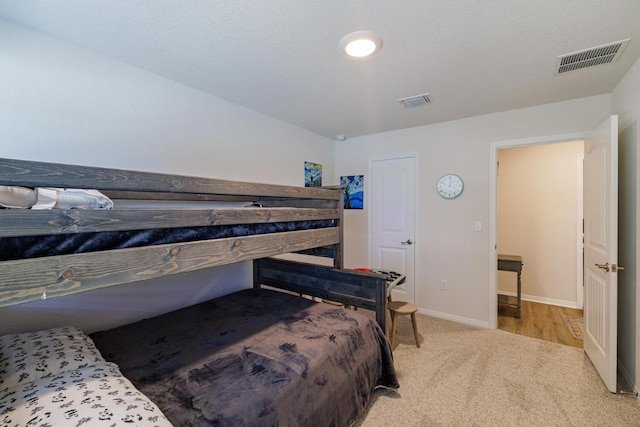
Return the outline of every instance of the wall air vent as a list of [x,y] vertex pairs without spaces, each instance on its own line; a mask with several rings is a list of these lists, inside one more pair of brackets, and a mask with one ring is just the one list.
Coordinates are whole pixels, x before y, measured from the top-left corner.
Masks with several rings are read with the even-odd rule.
[[427,92],[426,94],[417,95],[396,100],[408,108],[412,108],[432,103]]
[[626,39],[621,41],[616,42],[558,56],[556,63],[556,70],[555,74],[562,74],[568,72],[604,64],[612,63],[618,60],[624,50],[630,39]]

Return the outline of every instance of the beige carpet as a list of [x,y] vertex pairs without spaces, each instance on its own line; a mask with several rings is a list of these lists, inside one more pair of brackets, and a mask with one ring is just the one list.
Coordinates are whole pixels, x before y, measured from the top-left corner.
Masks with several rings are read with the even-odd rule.
[[565,314],[562,315],[563,320],[569,331],[574,339],[583,340],[583,318],[569,316]]
[[418,327],[421,338],[421,348],[415,347],[409,319],[400,319],[397,342],[394,357],[401,386],[398,391],[377,390],[370,402],[367,412],[354,426],[370,427],[411,426],[640,426],[640,406],[633,396],[612,394],[606,388],[582,349],[534,339],[498,330],[486,330],[417,314]]

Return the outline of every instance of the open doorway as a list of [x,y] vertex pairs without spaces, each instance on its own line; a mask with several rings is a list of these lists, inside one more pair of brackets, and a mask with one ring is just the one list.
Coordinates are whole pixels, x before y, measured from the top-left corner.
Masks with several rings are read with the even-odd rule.
[[[498,166],[497,183],[497,236],[496,247],[498,253],[521,256],[524,266],[522,272],[521,317],[516,319],[514,307],[498,305],[498,328],[538,338],[575,346],[583,346],[579,336],[582,313],[582,270],[583,264],[582,251],[582,162],[585,144],[580,140],[500,148],[497,153]],[[499,294],[510,296],[512,301],[516,295],[515,276],[512,272],[497,271],[497,290]]]

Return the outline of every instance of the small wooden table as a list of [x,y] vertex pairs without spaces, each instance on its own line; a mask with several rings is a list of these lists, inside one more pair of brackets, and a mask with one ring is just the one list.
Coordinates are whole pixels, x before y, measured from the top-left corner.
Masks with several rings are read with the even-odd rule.
[[517,272],[517,293],[516,297],[498,294],[498,304],[509,305],[516,308],[516,317],[521,318],[521,279],[522,267],[523,265],[521,256],[515,255],[498,254],[497,270]]

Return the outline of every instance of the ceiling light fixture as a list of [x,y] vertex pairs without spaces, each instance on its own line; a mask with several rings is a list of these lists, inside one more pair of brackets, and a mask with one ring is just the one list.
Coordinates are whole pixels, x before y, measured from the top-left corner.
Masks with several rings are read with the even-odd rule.
[[340,48],[348,55],[352,57],[359,58],[367,57],[380,50],[382,43],[382,38],[369,31],[359,31],[357,32],[351,33],[343,37],[340,42]]

